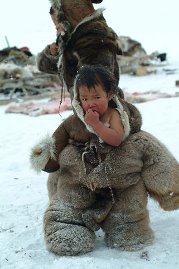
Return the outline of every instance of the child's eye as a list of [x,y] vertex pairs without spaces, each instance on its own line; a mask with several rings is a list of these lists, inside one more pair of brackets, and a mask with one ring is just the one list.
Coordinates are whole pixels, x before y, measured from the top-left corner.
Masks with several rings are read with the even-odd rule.
[[87,98],[83,98],[80,100],[84,101],[87,101]]
[[100,99],[100,96],[96,96],[95,99]]

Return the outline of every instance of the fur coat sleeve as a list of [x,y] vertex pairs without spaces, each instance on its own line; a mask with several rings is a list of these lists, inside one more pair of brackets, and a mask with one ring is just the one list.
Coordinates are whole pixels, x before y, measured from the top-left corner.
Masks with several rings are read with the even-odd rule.
[[50,53],[50,45],[48,45],[42,52],[37,55],[37,66],[40,71],[50,74],[56,74],[58,73],[58,69],[57,64],[59,57],[59,55],[56,56],[52,56]]
[[51,137],[48,136],[44,139],[43,139],[36,145],[32,148],[30,157],[32,168],[38,172],[42,170],[49,173],[57,171],[60,167],[59,158],[60,154],[65,147],[69,144],[80,144],[80,143],[84,144],[91,139],[93,135],[87,130],[81,120],[75,115],[71,115],[61,123],[59,127],[55,131]]

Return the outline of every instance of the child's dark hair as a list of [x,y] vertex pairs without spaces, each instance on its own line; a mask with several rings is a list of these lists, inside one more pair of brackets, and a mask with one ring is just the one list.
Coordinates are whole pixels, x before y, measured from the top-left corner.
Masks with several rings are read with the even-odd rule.
[[118,90],[118,85],[116,84],[116,80],[112,73],[105,67],[100,65],[83,65],[79,70],[76,77],[76,89],[78,90],[80,86],[85,86],[90,89],[95,87],[95,85],[102,84],[104,89],[107,93],[111,93],[116,94]]

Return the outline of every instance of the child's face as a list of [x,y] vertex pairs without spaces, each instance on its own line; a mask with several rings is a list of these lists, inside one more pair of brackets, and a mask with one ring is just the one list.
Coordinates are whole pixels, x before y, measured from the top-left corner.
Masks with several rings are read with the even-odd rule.
[[86,86],[80,86],[79,89],[79,96],[81,104],[82,107],[85,113],[90,109],[99,113],[99,115],[102,115],[107,111],[108,107],[108,103],[110,99],[111,101],[112,95],[113,94],[107,94],[104,90],[102,86],[98,84],[99,85],[95,85],[95,87],[90,89]]

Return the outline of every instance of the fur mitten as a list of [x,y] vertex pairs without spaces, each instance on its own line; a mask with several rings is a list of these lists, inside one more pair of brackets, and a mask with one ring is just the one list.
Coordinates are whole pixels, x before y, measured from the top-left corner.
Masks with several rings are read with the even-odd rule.
[[32,148],[30,156],[30,160],[32,168],[37,172],[41,172],[40,171],[45,169],[46,164],[47,164],[50,158],[52,162],[57,163],[57,158],[55,152],[55,142],[53,137],[48,136],[43,139],[37,144]]

